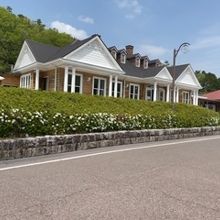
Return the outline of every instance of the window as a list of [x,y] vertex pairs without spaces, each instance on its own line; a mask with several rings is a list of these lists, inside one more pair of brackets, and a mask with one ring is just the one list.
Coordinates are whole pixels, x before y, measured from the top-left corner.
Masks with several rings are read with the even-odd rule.
[[146,58],[144,61],[144,69],[147,69],[148,67],[148,60]]
[[24,74],[26,75],[22,75],[20,78],[20,87],[23,88],[31,88],[31,74]]
[[123,53],[121,53],[120,59],[121,63],[125,63],[126,57],[127,56]]
[[130,100],[131,99],[139,99],[139,85],[137,84],[130,84],[129,93]]
[[183,91],[182,94],[182,103],[189,104],[190,100],[189,92],[185,91]]
[[80,74],[75,74],[75,90],[74,92],[73,85],[73,74],[69,72],[68,76],[68,80],[67,91],[69,92],[82,93],[82,75]]
[[165,89],[161,88],[159,88],[159,100],[161,101],[165,101]]
[[105,96],[106,94],[106,79],[100,78],[93,78],[93,95]]
[[135,63],[136,67],[140,67],[140,58],[138,56],[135,60]]
[[[117,97],[122,97],[122,82],[118,82],[117,85]],[[112,97],[114,97],[114,90],[115,82],[112,82]]]
[[154,91],[154,89],[149,87],[147,88],[146,89],[145,100],[152,101],[153,101]]
[[115,50],[112,50],[111,55],[112,53],[112,55],[116,60],[116,54],[117,54]]

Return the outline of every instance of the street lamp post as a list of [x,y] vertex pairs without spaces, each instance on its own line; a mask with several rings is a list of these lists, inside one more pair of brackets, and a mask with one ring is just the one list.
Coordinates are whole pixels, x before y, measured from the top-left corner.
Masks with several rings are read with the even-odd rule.
[[191,44],[187,42],[185,42],[181,44],[178,49],[174,49],[173,54],[173,69],[172,73],[173,79],[172,83],[173,93],[172,106],[174,111],[175,105],[174,106],[175,101],[174,99],[175,97],[175,85],[176,69],[176,58],[181,48],[186,48]]

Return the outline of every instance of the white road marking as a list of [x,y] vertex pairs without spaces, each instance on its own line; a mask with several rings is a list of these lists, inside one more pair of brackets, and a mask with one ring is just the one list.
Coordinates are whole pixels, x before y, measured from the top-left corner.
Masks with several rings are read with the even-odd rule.
[[46,161],[32,163],[13,166],[8,167],[0,168],[0,171],[5,171],[9,170],[22,168],[40,165],[54,163],[59,162],[72,160],[86,158],[91,157],[108,154],[123,152],[135,150],[140,150],[144,149],[151,148],[166,146],[178,145],[180,144],[196,142],[205,141],[211,140],[220,139],[220,136],[214,137],[194,139],[181,141],[179,141],[168,143],[158,144],[148,145],[150,146],[135,147],[122,149],[107,151],[97,153],[93,153],[82,155],[70,157],[63,158],[50,160]]

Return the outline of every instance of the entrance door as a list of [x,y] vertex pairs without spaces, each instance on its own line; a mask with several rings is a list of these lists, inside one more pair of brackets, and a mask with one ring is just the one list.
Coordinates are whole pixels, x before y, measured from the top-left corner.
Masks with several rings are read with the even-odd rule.
[[39,89],[42,90],[48,90],[48,78],[46,77],[40,77],[39,80]]

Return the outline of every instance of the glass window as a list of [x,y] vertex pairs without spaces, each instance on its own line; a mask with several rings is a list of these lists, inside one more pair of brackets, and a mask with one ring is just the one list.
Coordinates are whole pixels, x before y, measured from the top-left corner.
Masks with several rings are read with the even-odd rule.
[[130,99],[139,99],[139,85],[135,84],[130,84],[129,95]]
[[145,99],[149,101],[153,101],[154,89],[149,87],[147,88],[146,89],[146,94]]
[[136,63],[136,67],[140,67],[140,58],[138,56],[135,61]]
[[[82,75],[75,74],[75,93],[82,93]],[[73,75],[74,74],[70,73],[68,75],[68,81],[67,90],[68,92],[72,92],[72,87],[73,87],[72,83]]]
[[126,55],[123,53],[122,52],[120,59],[121,57],[121,63],[125,63]]
[[182,94],[182,103],[189,104],[190,102],[189,92],[183,91]]
[[159,100],[161,101],[165,101],[165,90],[161,88],[159,90]]
[[20,79],[20,87],[23,88],[31,88],[31,74],[25,74],[27,75],[22,75]]
[[67,91],[70,92],[71,92],[72,84],[72,74],[68,74],[68,82]]
[[93,95],[96,95],[105,96],[105,92],[106,88],[105,89],[106,85],[106,80],[104,79],[98,78],[94,78],[93,83]]
[[82,91],[81,92],[82,88],[81,87],[83,86],[81,84],[83,83],[80,81],[82,81],[81,77],[82,79],[81,75],[76,75],[75,78],[75,93],[81,93]]
[[[122,82],[118,82],[117,85],[117,97],[122,97]],[[115,82],[112,82],[112,95],[114,98],[114,90]]]

